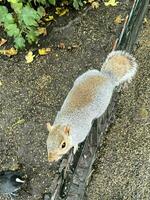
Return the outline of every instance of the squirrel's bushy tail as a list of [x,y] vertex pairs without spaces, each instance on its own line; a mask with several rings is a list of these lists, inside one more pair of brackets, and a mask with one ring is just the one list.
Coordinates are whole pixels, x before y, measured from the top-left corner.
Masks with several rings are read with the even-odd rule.
[[108,73],[110,77],[111,77],[115,80],[116,84],[117,85],[118,85],[123,82],[128,81],[130,81],[134,76],[136,73],[137,68],[137,64],[134,57],[128,53],[124,51],[112,51],[107,57],[102,67],[101,72]]

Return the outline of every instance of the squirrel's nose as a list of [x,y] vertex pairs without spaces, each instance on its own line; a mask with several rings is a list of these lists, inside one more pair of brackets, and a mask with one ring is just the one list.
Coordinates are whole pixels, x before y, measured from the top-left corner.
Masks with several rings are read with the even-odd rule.
[[59,156],[55,155],[51,154],[53,153],[48,153],[48,160],[49,162],[53,162],[59,160]]

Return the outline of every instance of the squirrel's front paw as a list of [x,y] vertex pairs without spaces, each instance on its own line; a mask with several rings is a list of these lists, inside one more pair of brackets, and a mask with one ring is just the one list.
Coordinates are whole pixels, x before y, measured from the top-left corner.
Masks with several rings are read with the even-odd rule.
[[76,145],[72,148],[74,148],[73,151],[74,155],[76,153],[78,149],[78,145]]

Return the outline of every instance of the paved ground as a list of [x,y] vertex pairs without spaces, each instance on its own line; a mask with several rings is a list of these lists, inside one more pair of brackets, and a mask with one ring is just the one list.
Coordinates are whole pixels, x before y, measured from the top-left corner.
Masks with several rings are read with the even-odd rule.
[[[0,90],[0,169],[5,169],[16,168],[17,164],[21,164],[30,181],[27,188],[27,193],[23,192],[17,199],[22,200],[38,200],[42,199],[42,195],[45,191],[49,191],[52,187],[51,183],[57,171],[57,165],[53,166],[49,166],[47,159],[46,145],[47,131],[45,125],[47,121],[53,122],[57,112],[62,104],[65,97],[77,76],[89,69],[95,68],[99,69],[106,56],[111,50],[114,42],[119,33],[120,27],[113,24],[116,16],[120,14],[124,17],[129,10],[129,5],[124,3],[116,8],[108,8],[101,6],[97,11],[93,10],[87,12],[86,14],[80,13],[80,16],[76,18],[76,14],[72,15],[74,19],[68,24],[67,18],[61,18],[57,21],[53,30],[49,30],[49,36],[40,40],[41,47],[52,47],[53,50],[51,54],[43,57],[36,57],[35,62],[26,65],[24,57],[26,53],[22,52],[18,56],[8,59],[4,57],[0,57],[0,79],[1,83]],[[148,77],[149,79],[148,62],[146,51],[149,48],[147,42],[149,41],[148,24],[140,38],[140,47],[136,51],[136,56],[140,64],[140,68],[137,76],[132,85],[121,93],[121,100],[118,104],[118,117],[116,123],[109,132],[104,145],[104,148],[100,150],[99,155],[94,167],[95,171],[93,175],[92,181],[88,189],[88,199],[123,199],[121,195],[126,196],[124,199],[141,199],[140,197],[134,198],[137,195],[143,194],[146,197],[149,193],[148,189],[149,165],[148,161],[149,151],[148,142],[149,137],[148,132]],[[57,47],[60,42],[64,42],[66,49],[58,49]],[[70,50],[67,48],[75,44],[77,47]],[[1,200],[7,199],[2,196]]]

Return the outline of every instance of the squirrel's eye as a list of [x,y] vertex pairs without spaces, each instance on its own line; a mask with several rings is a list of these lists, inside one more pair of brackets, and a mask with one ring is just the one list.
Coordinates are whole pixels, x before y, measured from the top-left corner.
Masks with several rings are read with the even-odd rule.
[[61,146],[63,148],[67,147],[66,146],[66,142],[63,142]]

